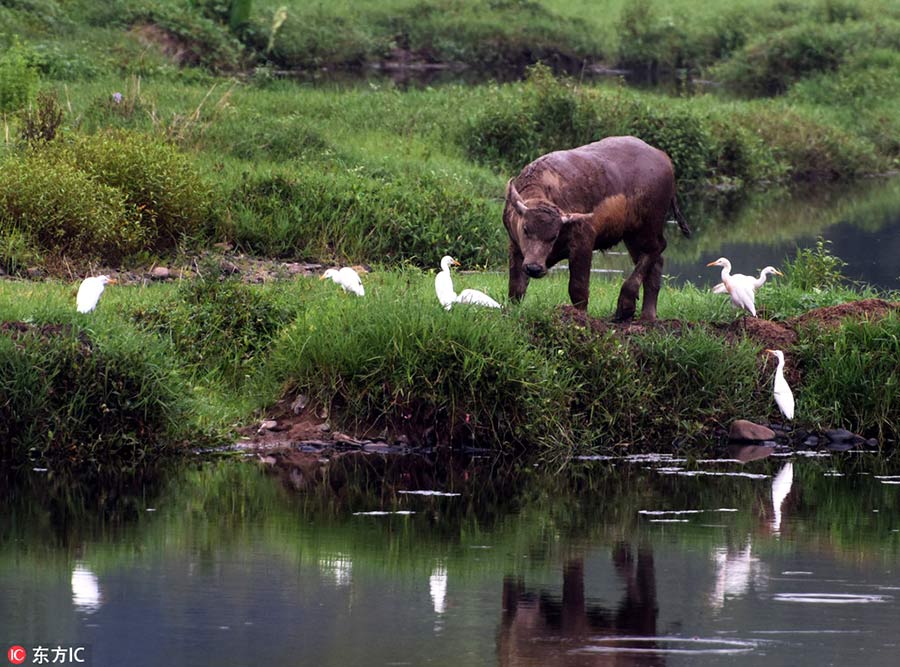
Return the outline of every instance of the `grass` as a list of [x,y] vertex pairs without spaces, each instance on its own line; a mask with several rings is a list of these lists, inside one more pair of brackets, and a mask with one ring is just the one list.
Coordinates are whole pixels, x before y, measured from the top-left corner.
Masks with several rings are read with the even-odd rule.
[[[246,287],[230,282],[111,291],[90,319],[71,315],[69,285],[2,285],[2,321],[24,321],[65,335],[1,336],[16,401],[34,391],[28,435],[4,454],[21,461],[85,439],[113,452],[114,432],[135,444],[144,434],[146,415],[106,431],[91,409],[122,397],[114,384],[146,376],[123,400],[160,407],[151,441],[171,444],[185,441],[179,426],[219,436],[287,391],[309,392],[351,423],[435,433],[452,441],[535,446],[561,456],[577,447],[650,442],[659,437],[696,442],[714,423],[742,413],[761,417],[770,412],[753,342],[719,338],[714,327],[734,316],[719,299],[690,286],[663,290],[659,315],[697,323],[682,331],[654,332],[625,341],[559,324],[553,306],[568,301],[559,277],[535,285],[523,307],[492,313],[435,310],[429,273],[448,248],[468,268],[503,265],[506,239],[499,222],[505,181],[538,155],[612,134],[635,133],[673,156],[684,209],[707,233],[696,243],[673,242],[669,256],[698,258],[708,250],[705,239],[794,238],[850,213],[890,211],[896,197],[862,188],[825,216],[804,201],[783,203],[779,192],[802,181],[848,180],[895,168],[899,161],[897,7],[881,0],[800,3],[748,0],[729,3],[544,1],[479,3],[469,0],[253,4],[247,22],[232,30],[220,4],[122,0],[107,4],[37,0],[0,6],[3,113],[12,137],[0,146],[0,269],[24,276],[32,266],[83,273],[98,261],[124,268],[198,254],[217,241],[269,258],[373,264],[371,298],[356,303],[320,285]],[[404,88],[385,79],[308,86],[278,78],[275,69],[359,66],[379,62],[400,50],[430,62],[457,62],[516,72],[540,60],[569,73],[594,60],[647,72],[718,78],[729,85],[712,92],[642,90],[560,76],[547,67],[533,67],[525,80]],[[834,283],[810,292],[801,274],[815,269],[812,255],[795,267],[792,283],[760,294],[768,313],[777,318],[871,294]],[[835,422],[870,432],[897,434],[890,401],[855,409],[811,381],[809,424]],[[743,214],[734,215],[734,195],[709,201],[697,194],[710,186],[743,192],[775,184],[783,190],[752,194]],[[53,377],[78,396],[71,433],[47,425],[64,419]],[[603,283],[592,291],[592,315],[612,313],[618,283]],[[497,296],[507,292],[503,276],[479,276],[477,286]],[[891,331],[858,340],[876,350],[890,349]],[[893,381],[887,368],[862,360],[876,383]],[[92,395],[89,375],[118,378]],[[798,344],[820,353],[818,336]],[[67,371],[51,377],[39,373],[47,365]]]
[[[565,273],[534,281],[523,304],[497,312],[458,306],[446,313],[436,304],[432,273],[410,267],[365,275],[366,298],[349,297],[329,283],[307,279],[256,287],[209,276],[193,284],[108,288],[96,312],[77,316],[71,307],[74,285],[5,283],[0,291],[0,306],[5,320],[29,322],[0,335],[6,392],[6,459],[105,465],[133,447],[135,464],[156,451],[190,441],[192,432],[220,440],[236,425],[250,422],[278,397],[306,394],[315,405],[327,407],[335,427],[405,435],[418,444],[482,445],[516,451],[528,449],[552,460],[566,459],[574,453],[629,446],[635,450],[670,443],[703,449],[718,426],[738,417],[764,421],[775,414],[762,343],[722,330],[736,315],[718,296],[691,286],[664,288],[659,303],[659,317],[682,322],[630,335],[582,327],[561,317],[556,304],[567,303]],[[795,349],[785,350],[800,374],[797,427],[842,426],[887,440],[898,436],[896,392],[880,390],[896,386],[897,319],[892,316],[876,322],[803,330]],[[813,251],[803,251],[789,264],[785,282],[766,286],[758,297],[767,315],[785,319],[809,310],[874,295],[834,283],[835,266],[825,245]],[[607,320],[615,305],[619,281],[594,280],[589,315]],[[475,287],[503,300],[507,280],[503,274],[457,274],[456,288]]]

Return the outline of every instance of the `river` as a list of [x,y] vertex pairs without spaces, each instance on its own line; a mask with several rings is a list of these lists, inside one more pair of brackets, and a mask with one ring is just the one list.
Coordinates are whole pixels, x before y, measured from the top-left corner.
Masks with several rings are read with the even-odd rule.
[[38,471],[2,492],[4,510],[0,525],[0,641],[27,650],[72,648],[92,666],[265,665],[713,665],[896,665],[898,644],[895,628],[900,612],[900,478],[882,457],[864,453],[756,457],[772,452],[748,447],[726,453],[727,461],[687,461],[665,455],[576,461],[561,474],[482,475],[492,464],[470,465],[448,476],[439,465],[420,475],[411,465],[382,481],[371,472],[374,459],[354,457],[329,476],[328,486],[299,493],[252,463],[209,462],[129,487],[89,488]]

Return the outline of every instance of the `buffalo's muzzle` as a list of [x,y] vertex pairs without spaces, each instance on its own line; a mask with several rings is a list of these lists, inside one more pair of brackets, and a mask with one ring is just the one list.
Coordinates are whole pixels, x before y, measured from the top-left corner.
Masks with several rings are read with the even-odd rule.
[[527,275],[532,278],[539,278],[544,276],[546,272],[545,267],[539,264],[532,263],[530,264],[526,264],[524,268]]

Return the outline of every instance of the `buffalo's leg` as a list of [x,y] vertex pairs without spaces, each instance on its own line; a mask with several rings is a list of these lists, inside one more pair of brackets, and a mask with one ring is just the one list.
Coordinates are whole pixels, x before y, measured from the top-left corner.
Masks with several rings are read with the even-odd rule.
[[643,280],[643,295],[641,319],[647,321],[655,321],[657,308],[658,295],[661,287],[663,264],[662,254],[667,244],[664,237],[661,233],[657,238],[653,247],[647,249],[648,253],[653,259],[647,270]]
[[659,292],[661,287],[663,264],[663,258],[661,255],[656,257],[650,265],[643,282],[643,297],[642,304],[641,319],[645,321],[655,321],[657,314],[657,304]]
[[635,312],[638,293],[645,276],[655,258],[655,257],[645,253],[639,255],[636,261],[635,267],[630,276],[626,279],[621,288],[616,312],[613,319],[617,322],[629,321],[633,319]]
[[586,311],[589,298],[590,276],[590,271],[592,259],[592,251],[584,253],[573,253],[569,259],[569,281],[568,290],[571,301],[575,308]]
[[527,289],[529,279],[524,270],[524,258],[517,244],[510,240],[509,251],[509,297],[511,301],[520,301],[523,297]]

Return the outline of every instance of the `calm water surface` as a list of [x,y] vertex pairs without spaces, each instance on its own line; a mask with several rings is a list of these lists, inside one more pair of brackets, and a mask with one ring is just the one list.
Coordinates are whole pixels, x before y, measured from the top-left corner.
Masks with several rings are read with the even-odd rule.
[[[0,528],[0,642],[27,647],[69,645],[88,646],[93,665],[693,665],[896,665],[900,641],[895,628],[900,614],[900,477],[884,461],[863,453],[828,457],[771,457],[759,461],[688,462],[662,457],[581,461],[559,475],[537,473],[490,480],[468,469],[432,486],[452,495],[433,496],[399,493],[419,486],[422,478],[406,471],[387,484],[371,480],[371,459],[346,466],[326,490],[289,491],[278,478],[238,462],[209,464],[127,489],[88,491],[38,473],[16,491],[6,488]],[[730,454],[746,460],[758,454],[745,449]]]
[[[860,182],[850,187],[830,184],[792,192],[769,191],[727,199],[711,200],[688,194],[680,195],[681,206],[694,232],[691,238],[685,239],[672,227],[667,234],[669,244],[665,254],[665,272],[678,284],[690,282],[696,285],[710,286],[720,281],[719,270],[705,267],[707,263],[723,255],[732,261],[735,273],[756,274],[767,265],[783,268],[785,260],[795,258],[798,248],[814,247],[819,236],[830,242],[829,250],[847,263],[842,273],[851,280],[863,282],[884,290],[900,290],[900,177]],[[605,254],[595,253],[594,267],[600,272],[630,273],[633,267],[622,245]]]

